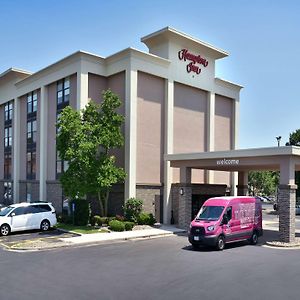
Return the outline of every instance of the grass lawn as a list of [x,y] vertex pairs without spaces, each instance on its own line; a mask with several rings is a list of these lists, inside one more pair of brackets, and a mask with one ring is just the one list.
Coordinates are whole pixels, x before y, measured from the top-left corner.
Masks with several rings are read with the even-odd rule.
[[75,232],[80,234],[84,234],[101,233],[105,233],[109,231],[106,231],[108,230],[95,228],[91,226],[76,226],[71,224],[57,223],[56,227],[60,229],[64,229],[65,230]]

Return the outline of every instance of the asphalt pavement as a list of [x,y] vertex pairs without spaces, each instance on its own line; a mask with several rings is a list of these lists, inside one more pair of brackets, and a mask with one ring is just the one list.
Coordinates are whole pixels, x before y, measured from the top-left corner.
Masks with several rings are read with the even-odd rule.
[[13,300],[31,300],[36,298],[46,300],[58,299],[62,300],[119,299],[125,300],[141,299],[145,300],[150,299],[212,299],[235,300],[262,299],[266,300],[299,299],[300,257],[300,250],[273,249],[265,247],[262,243],[254,247],[245,243],[230,244],[224,251],[220,252],[205,248],[194,252],[188,242],[186,236],[179,235],[170,237],[135,241],[133,240],[120,243],[76,248],[64,248],[48,251],[18,253],[0,250],[1,281],[0,299]]

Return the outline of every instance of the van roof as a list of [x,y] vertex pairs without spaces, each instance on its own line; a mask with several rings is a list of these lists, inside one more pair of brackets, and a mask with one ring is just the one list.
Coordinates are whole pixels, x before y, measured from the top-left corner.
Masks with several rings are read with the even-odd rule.
[[51,204],[49,205],[53,204],[49,202],[44,201],[46,202],[40,201],[36,201],[38,202],[28,202],[14,203],[8,206],[13,207],[19,207],[32,205],[43,204]]
[[249,199],[257,201],[256,197],[248,196],[221,196],[219,197],[213,197],[208,199],[209,201],[216,205],[226,205],[233,200],[245,200]]

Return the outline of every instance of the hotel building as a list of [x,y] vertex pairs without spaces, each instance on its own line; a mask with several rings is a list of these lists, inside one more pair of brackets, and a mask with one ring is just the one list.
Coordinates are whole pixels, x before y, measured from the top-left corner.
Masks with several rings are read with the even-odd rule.
[[64,195],[58,178],[67,167],[67,162],[61,161],[56,150],[56,125],[57,118],[63,108],[68,105],[78,110],[83,109],[90,99],[100,103],[102,91],[109,88],[121,97],[122,103],[121,112],[125,117],[124,131],[125,147],[114,152],[119,166],[123,166],[127,174],[125,183],[115,186],[110,196],[109,210],[111,214],[120,213],[125,200],[131,197],[142,198],[146,211],[153,212],[159,221],[169,223],[173,214],[175,223],[180,223],[180,196],[184,192],[180,184],[189,177],[191,200],[190,215],[194,214],[208,197],[228,193],[234,194],[237,183],[237,173],[193,168],[189,174],[185,174],[185,169],[172,168],[169,160],[165,159],[166,155],[182,153],[221,151],[236,149],[238,133],[240,85],[215,77],[215,65],[217,60],[227,57],[227,52],[171,28],[167,27],[144,37],[140,40],[148,47],[149,52],[128,48],[107,57],[79,51],[64,58],[34,73],[12,68],[0,74],[0,140],[4,142],[0,144],[0,202],[7,204],[14,202],[45,200],[52,202],[60,213]]

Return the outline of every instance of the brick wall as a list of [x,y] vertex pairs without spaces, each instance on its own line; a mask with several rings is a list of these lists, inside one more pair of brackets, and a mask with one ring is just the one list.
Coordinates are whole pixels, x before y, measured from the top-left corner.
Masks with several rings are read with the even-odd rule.
[[58,182],[60,181],[50,181],[50,180],[46,182],[46,197],[47,197],[46,201],[51,202],[56,210],[56,212],[60,214],[62,211],[62,188],[60,183]]
[[287,242],[291,243],[295,242],[295,213],[296,197],[296,193],[297,185],[279,185],[278,201],[279,205],[279,233],[281,242]]
[[[202,184],[198,184],[184,185],[179,183],[177,184],[172,184],[171,190],[172,200],[172,208],[175,224],[178,224],[180,226],[186,226],[187,223],[190,223],[191,214],[192,196],[193,194],[202,195],[209,195],[213,196],[220,195],[225,195],[227,186],[225,185]],[[180,195],[180,188],[183,188],[185,195]],[[186,195],[186,189],[189,188]],[[181,212],[185,215],[180,215]]]

